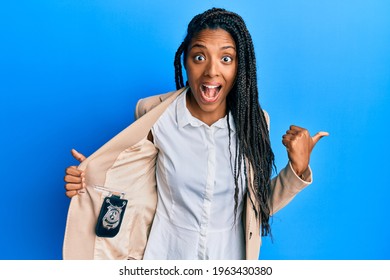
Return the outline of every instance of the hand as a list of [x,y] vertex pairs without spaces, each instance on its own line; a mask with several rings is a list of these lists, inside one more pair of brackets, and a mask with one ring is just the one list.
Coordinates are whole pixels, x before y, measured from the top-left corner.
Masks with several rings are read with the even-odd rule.
[[[65,186],[66,192],[65,194],[70,198],[76,195],[81,191],[84,186],[85,188],[84,179],[85,181],[84,173],[80,170],[78,170],[76,166],[69,166],[65,171],[66,176],[65,174],[64,181],[66,182]],[[72,156],[80,162],[84,161],[86,158],[84,155],[78,152],[74,149],[72,149],[71,154],[72,152]]]
[[282,144],[286,147],[289,159],[296,174],[300,176],[305,172],[308,167],[311,153],[314,147],[320,139],[324,136],[328,136],[330,134],[326,132],[319,132],[315,135],[312,138],[308,130],[297,126],[291,125],[290,128],[282,138]]

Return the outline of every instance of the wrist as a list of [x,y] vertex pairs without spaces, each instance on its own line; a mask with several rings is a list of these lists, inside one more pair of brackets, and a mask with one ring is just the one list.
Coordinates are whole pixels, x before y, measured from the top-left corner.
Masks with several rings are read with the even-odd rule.
[[308,169],[308,165],[307,164],[306,168],[298,168],[292,163],[291,162],[291,166],[294,172],[297,176],[298,177],[303,180],[305,181],[307,178],[307,176],[305,174]]

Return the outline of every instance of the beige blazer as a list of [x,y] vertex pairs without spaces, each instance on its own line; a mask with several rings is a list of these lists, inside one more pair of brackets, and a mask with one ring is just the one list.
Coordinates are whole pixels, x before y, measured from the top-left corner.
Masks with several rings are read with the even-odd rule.
[[[155,163],[158,152],[154,144],[146,139],[151,128],[172,101],[186,89],[184,88],[167,94],[157,95],[138,101],[135,113],[137,120],[105,144],[79,165],[79,169],[85,171],[86,186],[84,192],[72,198],[69,207],[63,245],[63,259],[142,259],[155,212],[157,201],[155,173]],[[96,236],[95,227],[103,200],[109,193],[120,194],[128,201],[119,233],[114,238],[104,238]],[[294,172],[289,164],[271,181],[273,214],[285,206],[298,192],[311,183],[311,172],[310,168],[304,175],[307,181],[301,180]],[[260,226],[260,221],[255,218],[255,213],[247,196],[244,220],[246,247],[246,259],[258,259],[261,245]],[[254,196],[250,189],[247,195]]]

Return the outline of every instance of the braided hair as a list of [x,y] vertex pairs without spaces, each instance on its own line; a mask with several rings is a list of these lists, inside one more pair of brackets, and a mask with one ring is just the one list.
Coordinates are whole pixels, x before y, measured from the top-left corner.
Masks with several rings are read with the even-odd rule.
[[[252,189],[256,197],[251,197],[249,192],[247,192],[257,219],[261,220],[261,234],[264,236],[272,234],[269,222],[271,213],[270,196],[270,181],[274,165],[274,155],[271,148],[268,128],[264,113],[259,104],[257,83],[256,64],[253,43],[249,32],[242,18],[235,13],[217,8],[213,8],[193,17],[188,26],[186,37],[177,50],[174,61],[175,71],[175,80],[177,89],[184,87],[181,59],[182,55],[185,64],[188,48],[192,38],[205,29],[216,29],[220,28],[230,33],[236,44],[238,62],[236,80],[233,87],[227,97],[227,110],[231,112],[236,128],[236,156],[234,162],[235,198],[235,215],[237,210],[239,188],[238,184],[241,174],[240,170],[244,170],[244,181],[247,187]],[[252,178],[248,178],[248,170],[252,170]]]

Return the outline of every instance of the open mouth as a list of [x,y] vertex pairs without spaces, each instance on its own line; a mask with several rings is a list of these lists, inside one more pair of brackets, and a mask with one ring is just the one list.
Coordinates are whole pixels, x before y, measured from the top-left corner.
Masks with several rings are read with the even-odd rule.
[[206,102],[212,102],[216,101],[219,95],[219,93],[222,87],[221,85],[212,85],[202,84],[200,88],[201,89],[202,97]]

